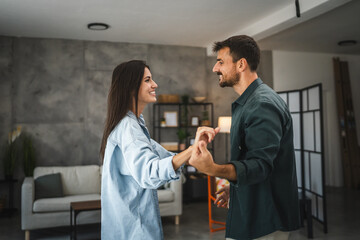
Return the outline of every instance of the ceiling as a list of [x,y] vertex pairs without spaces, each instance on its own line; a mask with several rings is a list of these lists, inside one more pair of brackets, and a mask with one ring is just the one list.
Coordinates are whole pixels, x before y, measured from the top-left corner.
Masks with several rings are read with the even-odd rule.
[[[359,17],[360,7],[360,0],[300,0],[301,19],[295,17],[295,0],[275,0],[271,1],[259,0],[132,0],[40,0],[33,1],[25,0],[0,0],[0,35],[10,36],[71,39],[120,42],[127,42],[174,45],[206,47],[211,54],[211,46],[214,41],[222,40],[232,35],[245,34],[252,36],[258,40],[262,49],[273,49],[282,50],[339,52],[360,54],[360,23]],[[103,22],[109,24],[110,28],[105,31],[92,31],[87,29],[87,24],[92,22]],[[336,42],[349,38],[357,40],[359,44],[354,47],[336,48]]]
[[[317,52],[345,54],[360,54],[360,0],[355,0],[323,14],[308,21],[290,28],[266,38],[260,40],[259,44],[263,50],[279,50],[294,51]],[[354,46],[338,46],[338,42],[344,40],[356,40],[358,43]]]

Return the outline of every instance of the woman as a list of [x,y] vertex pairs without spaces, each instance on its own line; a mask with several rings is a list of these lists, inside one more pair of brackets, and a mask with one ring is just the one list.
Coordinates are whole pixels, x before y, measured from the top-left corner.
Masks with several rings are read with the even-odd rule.
[[[157,188],[167,182],[180,179],[180,167],[190,159],[192,147],[176,155],[166,150],[153,140],[150,136],[141,113],[147,104],[156,102],[156,92],[157,85],[153,80],[149,67],[142,61],[134,60],[120,64],[114,69],[108,99],[108,105],[107,116],[100,153],[103,160],[101,201],[102,205],[102,239],[108,240],[113,239],[163,239],[163,235],[157,195]],[[215,130],[206,127],[197,135],[210,140],[215,136]]]

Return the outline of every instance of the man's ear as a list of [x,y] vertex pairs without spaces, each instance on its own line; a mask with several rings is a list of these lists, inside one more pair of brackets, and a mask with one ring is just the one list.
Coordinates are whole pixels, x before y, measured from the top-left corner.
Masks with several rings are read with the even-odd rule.
[[247,62],[245,58],[242,58],[238,60],[237,63],[237,69],[240,71],[238,72],[243,72],[247,67]]

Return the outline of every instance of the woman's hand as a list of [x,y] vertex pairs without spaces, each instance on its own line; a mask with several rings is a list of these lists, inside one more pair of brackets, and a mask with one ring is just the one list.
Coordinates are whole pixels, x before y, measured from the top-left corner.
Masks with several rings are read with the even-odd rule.
[[193,146],[189,146],[187,149],[178,154],[174,156],[172,162],[174,170],[176,170],[184,164],[188,164],[188,163],[193,151]]
[[210,127],[198,127],[196,134],[194,145],[196,145],[200,142],[198,141],[203,141],[207,144],[211,142],[215,137],[220,130],[220,128],[218,127],[214,129]]

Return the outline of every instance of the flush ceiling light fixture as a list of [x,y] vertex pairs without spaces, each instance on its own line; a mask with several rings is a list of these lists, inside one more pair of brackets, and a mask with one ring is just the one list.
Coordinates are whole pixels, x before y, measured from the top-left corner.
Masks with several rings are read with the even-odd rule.
[[88,29],[93,30],[107,30],[109,27],[109,25],[104,23],[90,23],[87,25]]
[[338,44],[340,46],[353,46],[357,44],[357,41],[353,40],[342,40],[344,41],[339,41]]

